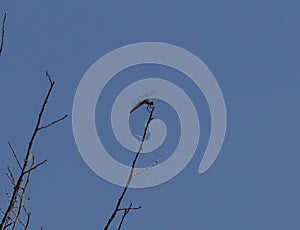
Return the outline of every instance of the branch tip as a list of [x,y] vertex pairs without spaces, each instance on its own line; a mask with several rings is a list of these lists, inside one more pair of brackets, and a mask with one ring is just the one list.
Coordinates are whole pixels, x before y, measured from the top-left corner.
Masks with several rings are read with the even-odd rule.
[[2,30],[1,37],[0,52],[0,57],[3,49],[4,42],[5,32],[5,26],[7,14],[7,12],[5,12],[4,15],[2,23]]
[[50,83],[50,85],[54,85],[55,82],[51,79],[51,77],[48,71],[46,69],[46,74],[45,72],[47,79],[48,77],[48,79]]

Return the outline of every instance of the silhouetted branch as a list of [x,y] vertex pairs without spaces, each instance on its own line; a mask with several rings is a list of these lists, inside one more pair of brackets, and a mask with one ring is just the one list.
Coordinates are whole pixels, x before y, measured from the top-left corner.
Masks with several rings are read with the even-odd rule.
[[132,204],[131,202],[128,208],[121,208],[117,211],[121,211],[123,210],[124,212],[122,216],[122,218],[119,224],[118,229],[119,230],[121,229],[123,223],[125,218],[131,209],[132,210],[137,210],[141,208],[141,206],[135,207],[132,208]]
[[[24,187],[20,190],[22,190],[21,195],[19,190],[18,192],[19,200],[19,203],[17,207],[17,213],[15,218],[14,219],[14,224],[12,228],[13,229],[15,229],[17,224],[19,221],[20,216],[22,207],[24,207],[25,211],[27,212],[26,207],[25,209],[24,199],[25,193],[29,183],[30,177],[30,172],[29,170]],[[33,156],[30,168],[31,170],[34,166],[35,162]],[[27,229],[26,226],[28,226],[30,218],[31,217],[27,218],[27,221],[24,227]],[[26,212],[27,216],[29,216],[28,215]]]
[[[35,160],[33,155],[31,154],[31,150],[36,139],[37,135],[40,130],[45,129],[61,121],[67,117],[66,115],[59,119],[54,121],[49,124],[42,126],[41,121],[49,98],[52,92],[55,82],[51,78],[48,72],[46,72],[46,76],[49,81],[49,87],[46,95],[43,101],[42,106],[38,115],[34,130],[32,135],[31,135],[25,155],[24,160],[22,166],[19,159],[10,142],[8,142],[10,149],[14,156],[20,169],[20,173],[18,178],[16,181],[9,167],[7,175],[11,182],[13,186],[13,192],[11,198],[7,191],[7,195],[9,204],[6,211],[0,210],[4,214],[0,226],[0,230],[5,229],[13,224],[12,229],[15,229],[18,223],[23,225],[24,229],[28,229],[31,213],[27,211],[24,200],[26,191],[30,180],[31,172],[36,169],[40,166],[44,164],[47,160],[45,160],[35,165]],[[23,209],[27,217],[26,221],[25,223],[20,220],[21,210]],[[29,165],[30,160],[31,164]]]
[[[129,206],[131,207],[125,208],[119,208],[118,211],[125,211],[128,210],[126,211],[133,210],[137,210],[141,208],[143,206],[133,207]],[[131,202],[131,204],[132,204],[132,203]]]
[[5,12],[4,15],[2,25],[1,41],[0,48],[0,57],[3,49],[4,42],[5,32],[5,26],[7,14],[7,12]]
[[158,164],[158,163],[162,158],[162,154],[159,159],[158,159],[150,165],[147,167],[139,171],[132,175],[135,176],[136,176],[148,170],[153,167],[157,164]]
[[121,220],[118,227],[118,230],[120,230],[122,226],[124,220],[130,209],[132,205],[132,203],[130,203],[129,208],[128,210],[124,210],[124,212],[122,216]]
[[10,148],[12,153],[13,153],[14,157],[15,158],[20,169],[22,169],[21,163],[20,162],[17,156],[13,147],[9,141],[8,140],[8,144]]
[[29,225],[31,214],[32,213],[28,213],[27,216],[26,224],[24,230],[27,230]]
[[149,116],[147,122],[145,126],[142,140],[138,151],[136,154],[134,159],[132,163],[131,169],[126,185],[123,190],[119,198],[115,208],[112,214],[108,220],[106,225],[103,230],[107,230],[115,217],[116,214],[119,210],[119,208],[129,186],[132,180],[134,169],[138,158],[140,154],[143,147],[148,129],[150,123],[153,118],[153,113],[155,108],[152,103],[152,105],[146,107],[149,112]]
[[51,76],[50,76],[48,71],[45,72],[47,73],[45,73],[47,78],[48,78],[50,85],[54,84],[54,83],[51,78]]
[[64,115],[64,116],[46,125],[39,127],[38,130],[41,130],[49,127],[63,120],[68,117],[68,115]]
[[9,226],[13,224],[13,222],[11,222],[5,226],[4,229],[4,230],[9,227]]
[[32,171],[46,162],[47,162],[47,159],[46,159],[41,162],[32,167],[24,172],[24,174],[30,173]]
[[6,175],[9,179],[14,187],[15,183],[15,180],[12,172],[9,167],[7,167],[8,173],[7,171]]

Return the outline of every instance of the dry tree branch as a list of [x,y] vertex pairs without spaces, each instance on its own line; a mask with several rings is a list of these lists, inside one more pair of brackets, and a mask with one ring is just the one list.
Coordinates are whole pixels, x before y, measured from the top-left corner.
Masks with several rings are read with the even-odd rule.
[[157,164],[158,164],[161,159],[162,159],[162,154],[157,160],[150,165],[143,169],[139,171],[132,175],[135,176],[136,176],[148,170],[153,167]]
[[115,208],[112,214],[108,220],[106,225],[103,230],[107,230],[115,217],[116,213],[121,210],[119,208],[129,186],[132,180],[133,176],[134,169],[138,158],[142,150],[144,142],[145,142],[146,135],[148,131],[148,128],[150,123],[153,118],[153,113],[155,108],[154,106],[150,106],[146,108],[149,112],[149,116],[147,122],[145,126],[142,140],[138,151],[136,154],[134,159],[132,163],[131,169],[126,185],[123,190],[119,198]]
[[6,174],[6,175],[12,184],[14,187],[16,183],[15,184],[15,180],[12,172],[9,167],[7,167],[7,171],[8,171]]
[[31,169],[26,170],[24,173],[24,175],[28,173],[29,173],[34,170],[38,167],[45,163],[46,161],[47,163],[47,159],[46,159],[41,162],[31,167],[29,168]]
[[123,210],[124,212],[122,216],[121,220],[118,227],[118,230],[120,230],[124,221],[125,217],[126,217],[130,210],[137,210],[141,208],[141,206],[135,207],[132,208],[132,204],[131,202],[128,208],[120,208],[119,211]]
[[[18,178],[16,182],[10,170],[7,174],[11,181],[13,185],[13,192],[11,197],[8,196],[9,200],[9,204],[5,212],[1,210],[4,214],[0,224],[0,230],[5,229],[12,224],[15,230],[17,223],[21,223],[25,229],[28,229],[31,213],[27,211],[24,201],[25,193],[29,183],[31,172],[46,162],[45,160],[35,165],[34,156],[30,153],[38,133],[40,130],[45,129],[52,125],[65,119],[68,116],[66,115],[59,119],[52,122],[47,125],[42,126],[41,123],[42,117],[43,117],[48,100],[52,92],[55,82],[51,78],[48,72],[46,70],[46,76],[49,81],[49,87],[46,95],[43,101],[42,106],[38,115],[34,130],[30,138],[22,166],[10,142],[8,142],[10,149],[14,156],[17,162],[20,169],[20,173]],[[22,207],[28,217],[24,224],[20,219],[20,214]],[[24,186],[22,187],[24,179],[25,179]],[[3,26],[4,28],[5,20],[4,18]],[[31,161],[31,165],[29,167],[29,161]],[[2,39],[4,36],[3,31],[2,33]],[[14,212],[16,208],[17,212]],[[16,215],[13,218],[12,215]],[[6,13],[5,16],[6,19]],[[4,31],[4,29],[1,30]]]
[[64,116],[46,125],[39,127],[38,130],[46,129],[47,128],[63,120],[67,117],[68,117],[68,115],[64,115]]
[[123,222],[126,216],[129,212],[130,208],[131,210],[132,203],[130,203],[129,208],[125,209],[123,214],[122,217],[122,218],[119,224],[118,229],[119,230],[121,229]]
[[128,208],[119,208],[118,211],[124,211],[123,215],[122,216],[121,220],[118,227],[118,230],[120,230],[124,221],[125,217],[126,217],[130,210],[137,210],[141,208],[143,206],[133,207],[132,208],[132,204],[131,202]]
[[[26,190],[28,186],[30,177],[30,170],[29,173],[28,173],[24,187],[23,189],[22,187],[22,191],[20,195],[20,191],[18,191],[19,200],[19,204],[17,208],[18,210],[17,209],[17,214],[14,221],[14,225],[13,225],[12,229],[15,229],[20,217],[22,207],[24,207],[24,203],[23,203]],[[35,160],[34,162],[34,157],[33,157],[30,168],[33,168],[34,166]],[[27,224],[25,225],[28,225],[29,223],[28,224],[29,219],[27,219]]]
[[8,140],[8,144],[12,153],[13,153],[14,157],[15,158],[20,169],[22,169],[21,163],[20,162],[13,147],[9,141]]
[[140,209],[142,206],[135,207],[131,207],[132,206],[132,202],[130,206],[130,207],[126,208],[119,208],[118,211],[123,211],[136,210]]
[[9,227],[9,226],[13,224],[13,222],[11,222],[5,226],[4,229],[4,230]]
[[4,15],[2,25],[1,41],[0,48],[0,57],[3,49],[4,42],[5,32],[5,26],[7,14],[7,12],[5,12]]
[[26,224],[24,230],[27,230],[29,225],[31,214],[32,213],[28,213],[27,216]]

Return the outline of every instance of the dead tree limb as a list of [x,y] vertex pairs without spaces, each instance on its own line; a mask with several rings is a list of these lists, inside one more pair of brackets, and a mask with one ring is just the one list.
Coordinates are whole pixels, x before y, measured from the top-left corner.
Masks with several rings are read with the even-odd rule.
[[[0,224],[0,230],[3,230],[12,225],[12,229],[15,229],[18,223],[20,223],[23,225],[24,229],[28,229],[29,224],[30,220],[31,214],[27,209],[25,205],[25,195],[30,179],[31,173],[40,166],[46,162],[45,160],[35,165],[34,157],[31,152],[38,133],[40,130],[45,129],[65,119],[67,115],[63,116],[63,117],[52,122],[47,125],[42,126],[41,123],[45,110],[47,104],[55,83],[51,78],[48,72],[46,72],[46,76],[49,81],[49,87],[46,95],[43,101],[42,106],[38,115],[34,130],[30,138],[22,165],[13,147],[9,141],[8,143],[11,151],[18,165],[20,172],[16,181],[10,169],[8,167],[8,172],[7,174],[13,186],[13,191],[10,197],[7,193],[9,203],[6,211],[1,210],[3,217]],[[22,222],[20,219],[21,211],[23,209],[27,217],[26,221]],[[2,31],[2,33],[2,39],[4,36]],[[4,19],[3,26],[5,23]],[[4,29],[1,30],[4,31]],[[31,164],[28,163],[31,162]]]
[[4,15],[2,23],[2,30],[1,37],[0,52],[0,56],[1,56],[3,48],[4,43],[5,31],[5,24],[6,22],[7,12],[5,12]]
[[133,174],[133,176],[136,176],[142,173],[143,173],[156,165],[157,165],[162,158],[162,154],[157,160],[145,168],[141,170],[136,172],[136,173]]
[[147,109],[149,112],[149,116],[147,122],[145,126],[142,140],[138,151],[135,156],[134,160],[133,160],[129,176],[126,184],[119,198],[115,208],[112,214],[108,220],[105,227],[104,226],[104,230],[107,230],[115,217],[117,212],[120,211],[120,206],[125,195],[128,189],[134,175],[133,173],[134,171],[137,160],[142,150],[144,142],[145,142],[146,135],[148,131],[148,128],[150,123],[153,118],[153,113],[155,108],[152,103],[152,105],[147,107]]
[[129,212],[131,208],[132,204],[131,202],[129,206],[129,207],[125,209],[120,222],[118,228],[118,230],[120,230],[124,221],[124,220],[126,216]]
[[[26,182],[25,183],[24,188],[20,189],[22,190],[21,193],[18,190],[19,201],[17,209],[17,212],[12,229],[15,229],[20,218],[22,207],[24,207],[24,201],[25,193],[29,183],[30,177],[30,172],[29,172],[26,178]],[[35,161],[34,163],[34,158],[33,156],[32,162],[30,168],[34,167]],[[28,224],[25,224],[28,226],[29,217],[28,216],[27,221]]]
[[128,208],[120,208],[119,211],[123,210],[124,212],[122,216],[121,220],[118,227],[118,230],[121,230],[121,228],[125,218],[131,209],[132,210],[137,210],[141,208],[141,206],[136,207],[132,207],[132,203],[131,202]]
[[20,162],[12,145],[8,140],[8,144],[12,153],[13,153],[15,159],[20,169],[22,169],[21,163]]

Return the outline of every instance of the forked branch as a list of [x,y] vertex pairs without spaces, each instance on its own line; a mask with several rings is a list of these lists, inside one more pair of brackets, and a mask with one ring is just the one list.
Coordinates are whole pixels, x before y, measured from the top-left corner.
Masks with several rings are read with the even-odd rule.
[[118,230],[121,230],[121,228],[125,218],[131,209],[132,210],[137,210],[141,208],[141,206],[136,207],[132,207],[132,203],[131,202],[128,208],[120,208],[119,211],[123,210],[124,212],[122,216],[121,220],[118,227]]
[[[0,224],[0,230],[3,230],[12,225],[12,229],[15,229],[18,223],[23,225],[24,229],[28,229],[29,224],[30,220],[31,214],[27,209],[25,205],[25,195],[29,182],[32,171],[36,170],[40,166],[44,164],[48,160],[43,160],[42,162],[35,164],[34,156],[31,153],[32,148],[37,136],[38,132],[43,129],[45,129],[65,119],[68,116],[66,115],[46,125],[41,125],[41,121],[44,114],[47,103],[50,96],[52,92],[55,82],[51,78],[48,72],[46,72],[46,76],[49,81],[49,87],[46,95],[43,101],[42,106],[38,115],[34,130],[30,138],[23,162],[19,159],[11,143],[7,142],[20,170],[17,180],[16,181],[14,177],[12,171],[8,168],[7,176],[8,176],[13,186],[13,191],[10,197],[7,192],[8,202],[8,206],[5,211],[1,210],[3,217]],[[20,220],[21,210],[23,209],[27,217],[25,222]],[[2,43],[4,36],[4,29],[6,14],[5,15],[2,28]],[[31,164],[28,163],[31,162]]]
[[[135,156],[134,160],[133,160],[129,176],[126,184],[119,198],[115,208],[112,214],[108,220],[105,227],[104,226],[104,230],[107,230],[115,217],[118,211],[123,210],[125,209],[120,209],[120,206],[128,189],[134,175],[134,171],[137,160],[142,150],[144,142],[145,142],[146,135],[148,131],[148,128],[150,123],[153,118],[153,114],[155,107],[153,106],[149,106],[151,107],[147,107],[147,109],[149,112],[149,116],[147,122],[145,126],[143,135],[141,143],[138,151]],[[124,219],[125,217],[131,209],[130,210],[131,206],[126,210],[128,211],[126,214],[123,218]],[[123,220],[121,224],[122,226]]]

